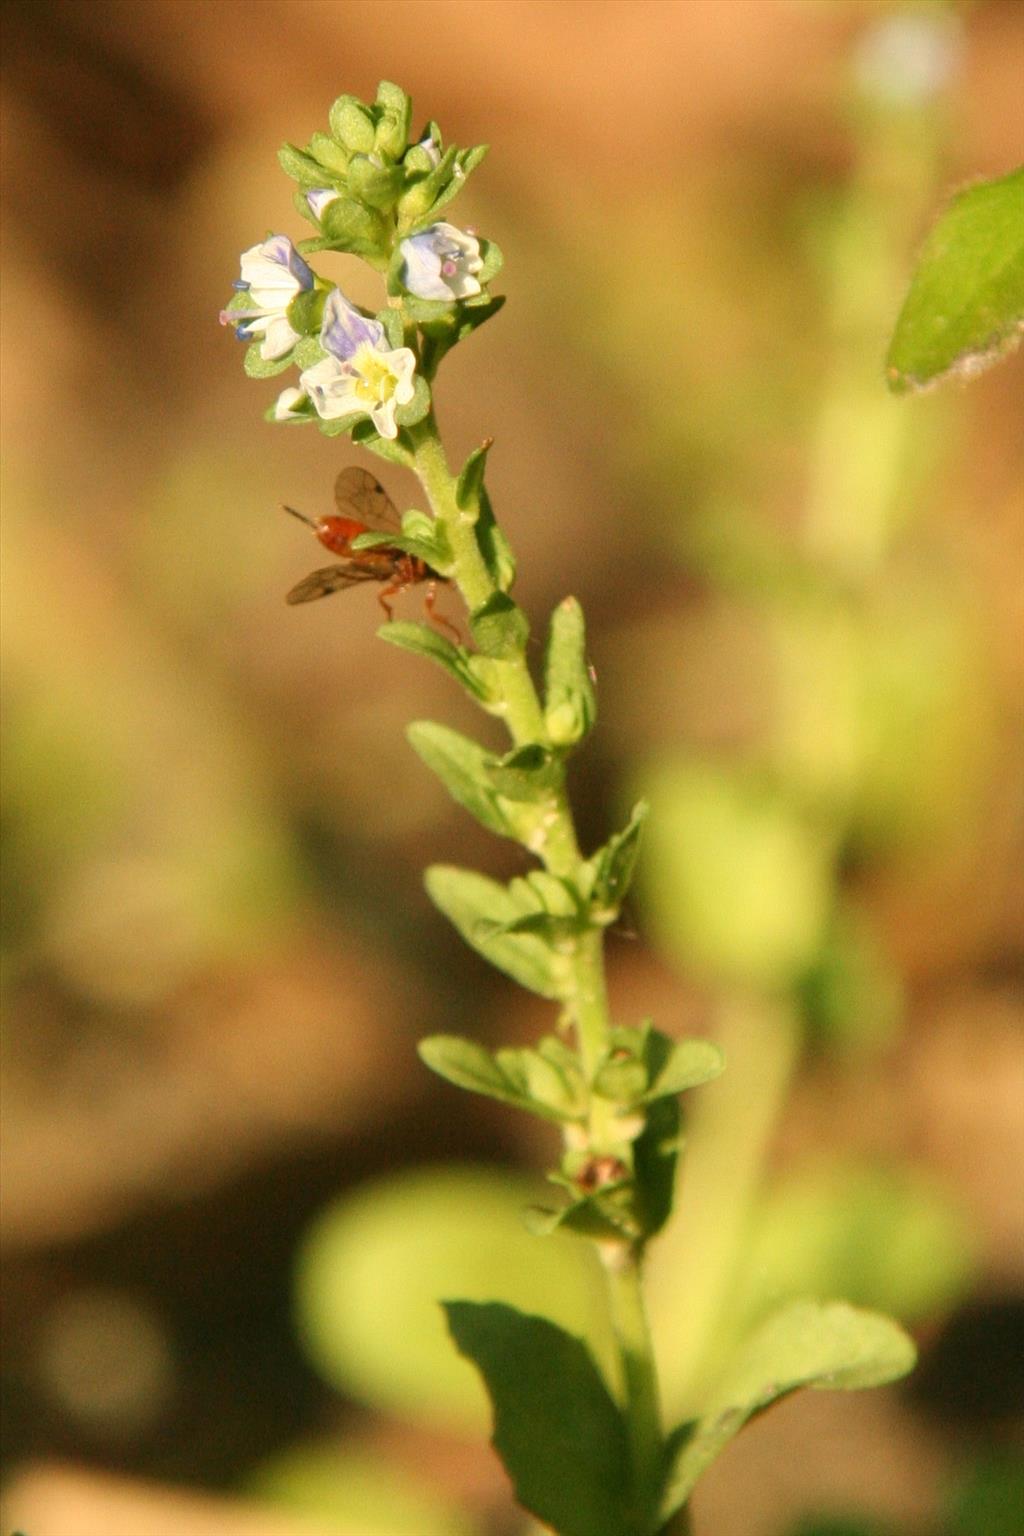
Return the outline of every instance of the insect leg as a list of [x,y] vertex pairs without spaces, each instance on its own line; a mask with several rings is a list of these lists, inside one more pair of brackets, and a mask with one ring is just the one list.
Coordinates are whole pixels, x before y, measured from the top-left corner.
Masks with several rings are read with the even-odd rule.
[[389,622],[393,620],[393,608],[388,599],[399,594],[405,589],[406,583],[396,578],[390,582],[388,586],[378,593],[378,602],[384,611]]
[[428,581],[424,598],[424,608],[430,621],[439,628],[448,630],[450,634],[454,636],[456,643],[461,646],[463,642],[463,638],[457,627],[443,615],[436,612],[435,607],[437,596],[437,581]]

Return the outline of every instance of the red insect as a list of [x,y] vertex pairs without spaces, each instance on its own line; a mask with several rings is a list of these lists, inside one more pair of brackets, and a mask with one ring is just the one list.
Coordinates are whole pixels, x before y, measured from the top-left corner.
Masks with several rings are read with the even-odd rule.
[[424,605],[431,622],[452,632],[461,644],[461,636],[453,624],[435,611],[437,585],[448,580],[421,559],[389,544],[355,550],[352,543],[359,535],[369,532],[401,533],[401,522],[396,508],[379,482],[369,472],[354,466],[340,471],[334,488],[338,514],[314,519],[288,505],[285,510],[311,527],[322,544],[340,559],[340,563],[317,569],[287,592],[286,600],[290,605],[312,601],[362,582],[373,581],[385,584],[377,599],[390,621],[394,611],[389,600],[412,586],[427,583]]

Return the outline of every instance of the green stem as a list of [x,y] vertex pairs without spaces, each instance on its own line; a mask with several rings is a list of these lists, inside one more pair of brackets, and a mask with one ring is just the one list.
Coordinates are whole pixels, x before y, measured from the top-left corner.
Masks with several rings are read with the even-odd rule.
[[[656,1495],[663,1445],[656,1367],[643,1298],[640,1248],[632,1245],[607,1244],[602,1249],[613,1328],[618,1347],[626,1421],[630,1437],[636,1490],[641,1505]],[[495,586],[476,540],[476,511],[458,506],[455,480],[450,472],[432,415],[412,431],[415,467],[433,512],[446,531],[453,558],[453,577],[472,615],[494,595]],[[565,999],[566,1011],[575,1028],[581,1063],[586,1080],[591,1082],[609,1046],[610,1024],[604,972],[603,928],[593,926],[575,937],[569,968],[571,980]],[[543,710],[523,652],[495,664],[501,690],[498,710],[516,746],[548,742]],[[551,873],[578,883],[582,858],[563,777],[552,792],[541,823],[540,836],[530,846]],[[588,1140],[597,1149],[614,1134],[601,1099],[595,1098],[588,1128]]]
[[639,1507],[637,1513],[647,1513],[659,1487],[663,1449],[660,1403],[656,1369],[642,1286],[642,1260],[638,1247],[621,1248],[608,1245],[601,1250],[609,1291],[612,1321],[620,1358],[626,1422],[631,1444],[634,1482]]
[[447,533],[454,558],[456,582],[471,612],[483,606],[496,589],[477,543],[474,513],[459,507],[456,498],[456,479],[450,472],[432,413],[412,431],[415,471],[427,495],[433,512]]
[[683,1418],[697,1412],[710,1379],[734,1341],[730,1328],[730,1307],[751,1208],[761,1183],[768,1149],[790,1087],[799,1053],[800,1026],[791,1005],[754,997],[733,997],[721,1008],[718,1037],[726,1053],[729,1069],[704,1095],[698,1095],[690,1116],[684,1196],[678,1218],[663,1235],[658,1256],[659,1269],[673,1273],[673,1317],[677,1335],[671,1345],[674,1384]]

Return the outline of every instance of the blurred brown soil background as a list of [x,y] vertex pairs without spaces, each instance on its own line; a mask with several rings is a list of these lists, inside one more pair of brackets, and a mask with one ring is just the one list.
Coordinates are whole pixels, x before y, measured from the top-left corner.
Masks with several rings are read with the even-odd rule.
[[[584,601],[601,688],[602,722],[575,775],[589,844],[619,815],[634,763],[672,739],[742,746],[761,703],[741,664],[761,643],[682,560],[677,531],[706,495],[701,466],[680,461],[674,491],[643,444],[656,399],[615,366],[616,338],[636,322],[613,305],[656,249],[664,270],[644,281],[696,312],[679,368],[696,397],[740,357],[766,393],[791,391],[797,421],[814,396],[813,294],[798,351],[809,376],[793,378],[786,334],[760,328],[787,276],[728,234],[737,206],[762,230],[843,186],[852,150],[840,105],[850,44],[880,6],[821,0],[6,0],[3,103],[5,796],[4,1387],[10,1517],[34,1536],[297,1531],[286,1518],[201,1503],[299,1434],[336,1421],[422,1457],[416,1438],[340,1407],[300,1357],[288,1312],[291,1257],[308,1219],[335,1193],[389,1168],[462,1156],[540,1164],[547,1149],[508,1117],[426,1080],[413,1042],[438,1029],[528,1036],[539,1016],[464,951],[421,894],[422,865],[447,858],[509,876],[519,864],[458,816],[403,742],[409,718],[438,718],[473,733],[479,722],[443,679],[374,640],[378,612],[361,594],[289,612],[282,593],[316,561],[279,504],[326,511],[339,446],[260,422],[274,387],[245,380],[230,336],[215,324],[243,250],[272,227],[303,235],[274,154],[283,138],[303,142],[341,90],[371,99],[381,76],[400,82],[453,140],[494,146],[456,215],[503,245],[507,310],[454,357],[441,376],[440,417],[454,460],[492,431],[491,493],[520,559],[519,596],[537,627],[566,590]],[[1024,1272],[1024,1051],[1021,1014],[1021,366],[1019,358],[957,394],[957,455],[931,510],[934,556],[966,598],[985,661],[982,762],[950,765],[972,783],[969,826],[867,868],[858,895],[906,987],[906,1026],[891,1050],[851,1071],[820,1062],[803,1073],[776,1148],[780,1167],[828,1148],[915,1158],[971,1213],[978,1251],[978,1288],[959,1320],[977,1402],[956,1405],[938,1362],[918,1391],[793,1402],[748,1433],[709,1483],[704,1528],[716,1536],[767,1536],[811,1498],[847,1499],[891,1518],[926,1519],[965,1434],[1019,1438],[1019,1421],[983,1384],[1019,1333]],[[970,12],[943,184],[1005,171],[1020,159],[1024,7],[982,0]],[[713,1029],[713,998],[636,939],[615,939],[609,957],[617,1011],[674,1029]],[[784,529],[804,473],[787,427],[748,395],[741,433],[763,453],[763,515]],[[431,1445],[439,1476],[483,1503],[501,1487],[484,1449]],[[643,646],[666,634],[687,659],[669,707]],[[323,268],[369,304],[370,282],[342,257]],[[413,487],[387,465],[380,473],[403,507]],[[959,1336],[937,1318],[936,1349]]]

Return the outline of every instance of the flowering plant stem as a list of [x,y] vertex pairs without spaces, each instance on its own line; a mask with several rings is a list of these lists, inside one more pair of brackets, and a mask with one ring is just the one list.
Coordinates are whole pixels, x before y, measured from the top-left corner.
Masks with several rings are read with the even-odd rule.
[[[662,1455],[662,1431],[656,1368],[644,1299],[641,1244],[601,1244],[602,1268],[606,1276],[611,1320],[618,1353],[621,1400],[629,1426],[636,1487],[653,1491],[657,1485]],[[450,474],[433,413],[413,431],[415,470],[437,520],[446,529],[453,556],[453,578],[471,613],[483,606],[496,590],[481,556],[472,521],[457,505],[455,477]],[[576,937],[570,964],[571,981],[565,1001],[566,1016],[573,1025],[585,1080],[591,1081],[609,1045],[610,1025],[604,967],[603,930],[596,927]],[[502,717],[516,746],[545,740],[544,717],[524,651],[503,664],[504,693],[495,709]],[[563,776],[554,797],[555,810],[538,851],[549,873],[572,880],[578,877],[583,863]],[[598,1144],[606,1132],[600,1099],[592,1103],[589,1129]]]
[[[415,472],[433,516],[412,510],[400,521],[383,487],[361,466],[343,467],[334,486],[339,515],[306,521],[339,562],[297,584],[288,601],[302,602],[369,581],[382,583],[381,604],[416,583],[451,582],[465,600],[472,644],[453,644],[427,596],[428,624],[384,625],[384,637],[439,664],[507,729],[513,749],[504,756],[434,721],[413,722],[408,741],[462,807],[540,862],[504,885],[474,871],[438,865],[427,872],[428,892],[469,944],[498,969],[559,1007],[559,1029],[528,1047],[487,1050],[479,1041],[441,1034],[420,1042],[420,1059],[449,1083],[539,1117],[562,1131],[561,1161],[549,1175],[564,1197],[559,1207],[523,1213],[538,1237],[562,1229],[593,1243],[603,1268],[616,1361],[611,1389],[585,1341],[549,1320],[497,1301],[442,1300],[452,1340],[483,1376],[494,1411],[494,1439],[520,1503],[561,1536],[690,1536],[689,1498],[698,1479],[749,1417],[800,1386],[853,1388],[895,1379],[913,1364],[913,1345],[891,1320],[838,1303],[786,1299],[753,1330],[736,1337],[727,1378],[703,1384],[686,1419],[666,1433],[642,1283],[645,1245],[669,1223],[681,1143],[681,1095],[718,1077],[726,1063],[718,1045],[610,1018],[604,971],[604,931],[615,921],[634,874],[646,804],[588,858],[581,850],[566,789],[566,761],[594,725],[596,706],[582,608],[569,596],[552,613],[540,691],[527,661],[528,620],[510,596],[515,566],[483,487],[488,442],[451,473],[432,406],[437,370],[447,352],[499,311],[504,300],[488,290],[503,265],[497,245],[437,218],[484,156],[485,146],[445,148],[436,122],[411,139],[411,100],[400,87],[384,80],[373,104],[342,94],[307,147],[282,146],[281,166],[298,184],[296,207],[318,232],[297,251],[287,235],[272,235],[243,254],[240,280],[220,319],[247,343],[246,372],[264,380],[295,366],[299,374],[266,414],[276,423],[311,424]],[[688,1252],[702,1333],[718,1331],[728,1274],[741,1238],[740,1199],[759,1163],[769,1112],[759,1121],[738,1093],[720,1139],[707,1138],[720,1169],[709,1171],[703,1233],[726,1235],[701,1256]],[[305,261],[323,249],[357,255],[385,279],[386,302],[375,315],[366,314]],[[736,1165],[738,1147],[750,1149],[736,1187],[719,1171]],[[779,1094],[791,1064],[789,1049],[780,1051]]]

